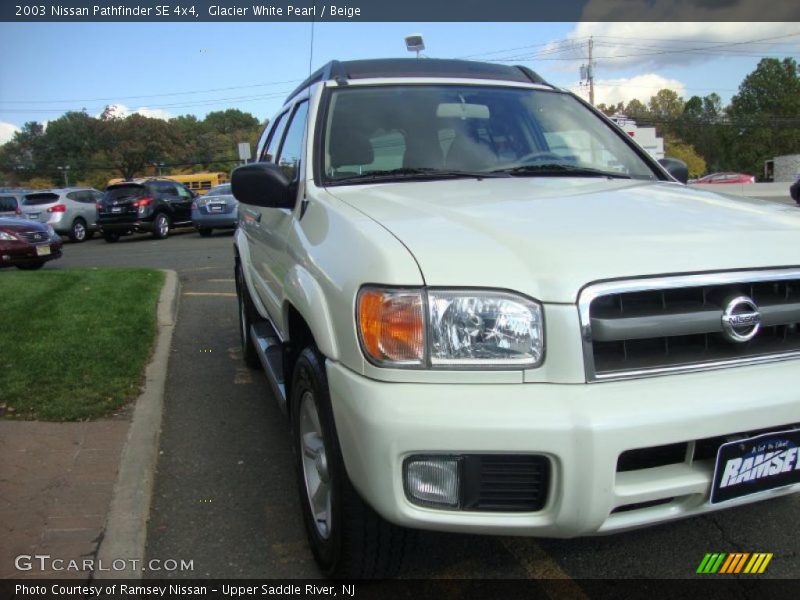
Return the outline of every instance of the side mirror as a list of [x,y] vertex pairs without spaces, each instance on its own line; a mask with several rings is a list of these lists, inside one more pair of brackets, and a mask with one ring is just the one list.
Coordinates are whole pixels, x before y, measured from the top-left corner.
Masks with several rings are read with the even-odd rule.
[[658,163],[673,177],[681,183],[686,184],[688,180],[688,168],[685,162],[674,158],[663,158],[658,160]]
[[241,166],[235,169],[231,175],[231,191],[235,198],[242,203],[269,208],[290,208],[295,205],[291,192],[293,187],[282,169],[277,164],[260,162]]

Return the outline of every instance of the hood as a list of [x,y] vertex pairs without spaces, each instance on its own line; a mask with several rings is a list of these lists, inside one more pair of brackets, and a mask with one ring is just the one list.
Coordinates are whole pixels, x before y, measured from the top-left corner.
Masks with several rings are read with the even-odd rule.
[[31,220],[20,218],[0,218],[0,230],[10,232],[27,232],[36,231],[47,232],[48,230],[47,225]]
[[603,179],[534,177],[524,178],[387,183],[373,185],[329,187],[327,191],[382,224],[402,242],[416,258],[427,286],[487,287],[513,289],[545,302],[575,302],[582,286],[599,280],[682,273],[800,265],[800,209],[749,198],[737,198],[691,189],[677,183]]

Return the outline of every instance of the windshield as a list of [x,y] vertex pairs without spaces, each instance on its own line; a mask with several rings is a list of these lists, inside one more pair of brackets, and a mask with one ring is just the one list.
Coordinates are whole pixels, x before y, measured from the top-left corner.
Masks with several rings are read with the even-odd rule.
[[516,176],[598,176],[656,179],[656,174],[611,127],[567,93],[540,90],[484,86],[428,85],[405,85],[338,89],[332,92],[325,131],[324,175],[328,184],[360,183],[383,178],[427,177],[469,175]]

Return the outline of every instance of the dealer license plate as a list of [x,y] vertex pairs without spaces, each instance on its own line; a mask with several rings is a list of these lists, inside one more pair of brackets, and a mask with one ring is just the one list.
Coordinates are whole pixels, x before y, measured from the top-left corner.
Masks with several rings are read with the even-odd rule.
[[36,246],[36,252],[37,256],[43,256],[50,255],[51,253],[51,249],[49,245],[42,245],[40,246]]
[[711,504],[723,502],[758,492],[800,483],[800,456],[797,451],[800,444],[800,429],[763,434],[750,438],[727,443],[719,447],[716,461],[710,499]]

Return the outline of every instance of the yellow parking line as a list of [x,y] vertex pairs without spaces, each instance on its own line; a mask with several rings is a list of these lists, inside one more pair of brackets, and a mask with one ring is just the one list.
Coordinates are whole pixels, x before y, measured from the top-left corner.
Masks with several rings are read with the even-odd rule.
[[517,560],[523,568],[529,578],[538,580],[547,596],[554,599],[568,598],[578,600],[588,600],[588,597],[573,579],[531,538],[501,538],[501,543]]
[[215,296],[232,297],[236,297],[236,292],[184,292],[183,295],[188,296]]

